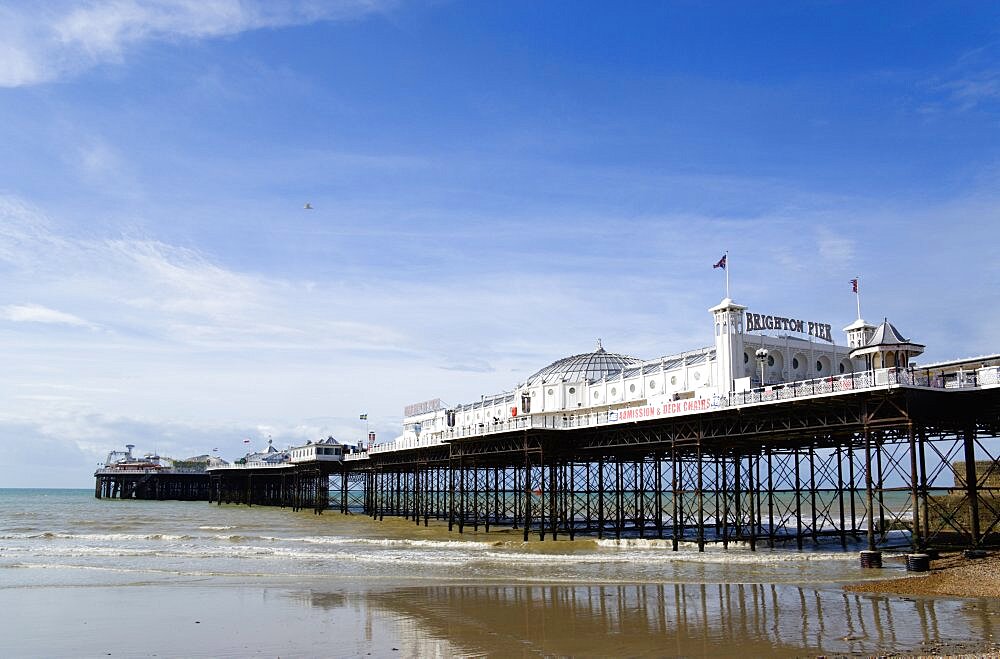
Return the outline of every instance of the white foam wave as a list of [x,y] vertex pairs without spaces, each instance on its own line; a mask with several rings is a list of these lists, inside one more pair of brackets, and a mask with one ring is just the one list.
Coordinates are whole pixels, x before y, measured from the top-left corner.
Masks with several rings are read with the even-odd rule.
[[647,559],[659,556],[673,560],[697,562],[744,563],[774,563],[832,561],[853,562],[858,560],[853,552],[796,551],[787,549],[779,550],[763,550],[751,551],[746,543],[731,543],[728,549],[715,545],[706,546],[705,552],[696,552],[697,544],[690,542],[679,542],[680,551],[673,552],[671,540],[651,539],[600,539],[595,542],[599,547],[607,549],[636,550],[647,550],[628,554],[642,557]]
[[278,537],[264,536],[263,539],[271,541],[298,542],[321,545],[356,545],[375,546],[391,548],[398,547],[409,547],[439,549],[479,550],[498,546],[500,542],[490,542],[455,540],[430,540],[395,538],[364,538],[336,536],[314,536],[282,538]]
[[[112,542],[154,540],[170,541],[189,540],[192,536],[184,535],[155,533],[149,534],[81,534],[54,532],[47,532],[39,534],[20,534],[19,539],[56,539],[101,542]],[[13,536],[7,539],[14,539]]]

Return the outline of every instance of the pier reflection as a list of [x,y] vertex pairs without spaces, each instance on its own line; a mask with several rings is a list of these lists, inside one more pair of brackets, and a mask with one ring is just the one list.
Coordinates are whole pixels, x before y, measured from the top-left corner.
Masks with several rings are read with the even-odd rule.
[[[929,650],[955,640],[992,637],[1000,621],[1000,604],[984,600],[910,599],[786,585],[758,584],[642,584],[634,585],[492,585],[413,587],[362,594],[359,608],[367,608],[370,615],[390,614],[417,646],[432,640],[444,641],[455,650],[472,654],[606,656],[610,655],[761,656],[816,654],[868,654],[886,651]],[[322,608],[343,601],[313,593],[312,604]]]

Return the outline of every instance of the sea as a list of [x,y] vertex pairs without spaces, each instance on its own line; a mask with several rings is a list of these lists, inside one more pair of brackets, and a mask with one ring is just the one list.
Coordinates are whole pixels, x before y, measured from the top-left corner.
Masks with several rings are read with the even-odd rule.
[[857,548],[842,552],[839,544],[762,548],[682,545],[676,552],[667,541],[633,538],[523,541],[518,530],[448,532],[446,524],[432,520],[427,527],[396,517],[378,521],[364,515],[191,502],[96,499],[92,490],[0,489],[0,657],[233,657],[256,656],[293,657],[796,656],[903,654],[1000,636],[1000,606],[994,600],[908,597],[844,591],[843,584],[906,575],[902,561],[887,556],[883,570],[860,569]]

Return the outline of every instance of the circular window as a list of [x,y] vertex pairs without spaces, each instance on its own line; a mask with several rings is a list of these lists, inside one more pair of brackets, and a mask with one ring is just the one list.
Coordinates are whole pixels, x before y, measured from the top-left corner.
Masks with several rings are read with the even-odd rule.
[[598,400],[600,396],[598,391],[594,391],[592,397],[594,398],[592,399]]
[[817,361],[816,364],[816,371],[821,373],[823,369],[823,365],[821,361]]
[[629,386],[629,389],[630,393],[634,393],[636,388],[634,383]]
[[676,385],[677,381],[677,377],[676,376],[672,376],[670,379],[670,384],[672,385]]
[[536,391],[531,391],[530,396],[532,397],[536,397]]
[[799,367],[799,362],[797,358],[793,358],[792,364],[792,368],[794,369],[798,369]]
[[768,366],[773,366],[775,362],[774,361],[774,357],[769,355],[767,359]]
[[650,380],[649,383],[649,388],[651,389],[655,389],[656,387],[656,381],[654,380]]
[[614,387],[610,390],[610,394],[614,397],[617,393],[616,387],[615,389]]
[[575,387],[571,387],[568,389],[568,393],[571,394],[575,394],[576,392],[576,391]]
[[748,353],[744,352],[744,364],[747,364],[749,361],[749,357]]
[[553,395],[553,393],[554,393],[552,388],[550,388],[547,390],[547,394],[549,395]]
[[696,371],[693,375],[694,379],[696,380],[700,380],[701,376],[701,373]]

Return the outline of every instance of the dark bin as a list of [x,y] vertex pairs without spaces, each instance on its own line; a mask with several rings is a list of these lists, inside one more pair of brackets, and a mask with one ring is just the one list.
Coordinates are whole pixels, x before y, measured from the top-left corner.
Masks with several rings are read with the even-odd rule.
[[860,552],[860,563],[862,568],[882,568],[882,553],[878,551],[865,550]]
[[929,570],[930,564],[930,557],[925,553],[920,553],[918,554],[908,554],[906,557],[906,567],[907,571],[916,572],[925,572]]

